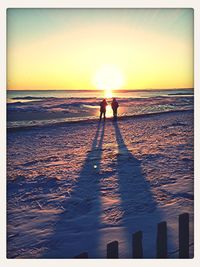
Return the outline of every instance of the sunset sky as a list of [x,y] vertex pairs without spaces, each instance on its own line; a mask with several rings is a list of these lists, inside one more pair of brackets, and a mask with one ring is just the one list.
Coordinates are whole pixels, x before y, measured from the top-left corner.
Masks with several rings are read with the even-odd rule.
[[7,14],[7,89],[27,90],[60,89],[98,89],[108,82],[111,89],[140,89],[193,88],[193,9],[187,9],[8,9]]

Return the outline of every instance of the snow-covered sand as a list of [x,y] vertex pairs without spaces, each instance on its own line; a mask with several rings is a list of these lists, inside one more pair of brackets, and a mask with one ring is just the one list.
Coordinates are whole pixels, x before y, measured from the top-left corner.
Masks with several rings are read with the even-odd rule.
[[[8,218],[7,222],[8,232],[8,258],[71,258],[84,251],[88,252],[90,258],[106,258],[106,243],[115,240],[119,240],[119,257],[124,258],[131,258],[131,236],[135,231],[143,230],[144,258],[154,258],[156,253],[155,247],[157,223],[164,220],[168,222],[169,246],[169,252],[178,249],[178,215],[184,212],[190,212],[190,242],[193,242],[193,111],[180,111],[160,114],[122,118],[114,123],[110,120],[100,124],[96,121],[88,122],[71,123],[61,126],[44,127],[26,130],[8,132],[7,153],[7,182]],[[178,252],[169,257],[178,257]],[[193,256],[193,246],[189,257]]]

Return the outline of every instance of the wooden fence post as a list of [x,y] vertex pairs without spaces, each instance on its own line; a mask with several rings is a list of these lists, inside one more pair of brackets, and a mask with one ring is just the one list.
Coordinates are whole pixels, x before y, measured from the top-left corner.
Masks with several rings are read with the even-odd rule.
[[88,253],[86,252],[84,252],[74,257],[75,258],[76,258],[79,259],[77,258],[81,259],[88,258]]
[[164,220],[164,222],[158,223],[157,228],[157,258],[167,258],[168,251],[167,246],[167,224]]
[[118,258],[118,241],[114,241],[107,244],[107,258],[113,259],[114,258]]
[[184,213],[184,214],[179,215],[179,258],[189,258],[189,215],[188,213]]
[[143,253],[142,240],[143,234],[142,236],[142,231],[139,231],[137,232],[132,235],[132,257],[135,258],[143,258]]

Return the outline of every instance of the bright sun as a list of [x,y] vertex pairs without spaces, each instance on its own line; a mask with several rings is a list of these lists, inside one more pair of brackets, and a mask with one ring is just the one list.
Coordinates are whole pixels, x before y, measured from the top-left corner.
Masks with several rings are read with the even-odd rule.
[[117,66],[113,65],[104,65],[97,71],[94,80],[94,82],[97,89],[104,90],[105,94],[105,97],[110,98],[112,97],[112,90],[119,89],[123,84],[124,80],[123,75],[119,68]]

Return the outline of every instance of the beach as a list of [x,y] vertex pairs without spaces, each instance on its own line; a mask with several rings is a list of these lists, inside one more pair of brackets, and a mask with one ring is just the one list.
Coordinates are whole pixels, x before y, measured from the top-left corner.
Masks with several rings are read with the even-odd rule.
[[[157,223],[167,220],[168,230],[168,249],[172,252],[178,248],[178,215],[187,211],[190,215],[190,244],[193,240],[193,110],[189,110],[168,110],[154,114],[138,114],[120,118],[115,123],[110,117],[105,123],[92,120],[48,125],[40,127],[12,129],[8,130],[7,139],[7,226],[8,247],[7,258],[72,258],[86,250],[91,258],[106,258],[106,244],[111,241],[119,240],[119,258],[131,258],[131,234],[139,230],[143,231],[144,258],[156,258],[156,231]],[[178,252],[168,256],[172,258],[178,258]],[[190,257],[193,257],[193,247],[190,246]]]
[[[152,259],[163,259],[194,258],[194,245],[199,242],[194,238],[194,85],[194,8],[152,8],[127,8],[122,3],[121,8],[95,8],[41,8],[7,8],[6,13],[6,80],[2,86],[6,100],[6,246],[1,247],[6,250],[6,259],[72,259],[76,258],[101,259],[133,259],[133,264],[137,258]],[[109,261],[109,264],[121,264],[121,261]],[[63,264],[59,260],[59,267]]]

